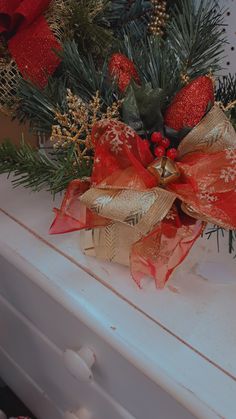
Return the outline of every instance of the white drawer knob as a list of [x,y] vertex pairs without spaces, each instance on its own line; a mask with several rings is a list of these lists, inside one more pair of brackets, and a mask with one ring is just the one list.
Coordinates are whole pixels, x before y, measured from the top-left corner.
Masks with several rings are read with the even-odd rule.
[[87,347],[83,347],[77,352],[68,348],[64,353],[64,359],[65,365],[69,372],[77,379],[81,381],[85,381],[87,382],[93,380],[93,375],[91,369],[95,362],[95,355],[91,349]]
[[75,413],[67,411],[65,414],[65,419],[92,419],[92,415],[91,414],[87,409],[83,408],[81,408]]

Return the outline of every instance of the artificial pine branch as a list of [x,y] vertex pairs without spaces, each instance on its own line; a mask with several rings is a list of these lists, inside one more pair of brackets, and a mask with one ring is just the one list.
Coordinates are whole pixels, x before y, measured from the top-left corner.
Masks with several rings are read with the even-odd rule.
[[81,53],[75,41],[65,43],[63,52],[61,53],[62,61],[60,70],[60,74],[49,79],[48,84],[45,89],[42,90],[28,81],[22,80],[19,86],[18,93],[19,100],[14,115],[21,123],[29,120],[34,130],[50,133],[51,127],[53,125],[55,114],[57,110],[65,111],[66,103],[67,88],[69,88],[84,101],[88,103],[98,90],[104,105],[109,106],[118,98],[118,94],[113,84],[108,80],[107,69],[107,61],[105,60],[101,67],[98,65],[92,55],[89,53],[85,55]]
[[43,150],[39,151],[35,149],[30,145],[26,144],[22,141],[19,147],[9,141],[5,141],[0,146],[0,174],[6,173],[14,177],[12,181],[14,186],[22,186],[30,188],[34,191],[39,191],[45,188],[50,191],[53,195],[65,189],[71,180],[90,175],[91,168],[82,163],[80,166],[74,165],[74,151],[72,147],[65,152],[52,151],[49,155]]
[[217,103],[218,102],[222,105],[224,110],[234,127],[236,130],[236,73],[235,75],[229,74],[229,75],[221,77],[218,80],[218,87],[215,95]]
[[226,230],[216,225],[212,225],[214,226],[207,228],[205,234],[209,240],[210,240],[213,236],[216,240],[218,251],[220,251],[220,243],[221,239],[225,237],[226,233],[228,236],[228,250],[230,254],[231,254],[235,253],[235,257],[236,255],[236,230]]
[[216,101],[220,102],[226,107],[231,103],[235,101],[236,99],[236,74],[232,75],[233,74],[229,74],[229,75],[218,78],[218,88],[217,88],[215,96],[216,96]]
[[138,25],[140,30],[139,34],[140,33],[145,34],[147,30],[147,24],[149,20],[152,9],[152,2],[147,0],[111,0],[109,6],[105,12],[104,16],[110,25],[113,29],[114,33],[119,36],[127,30],[132,31],[132,28]]
[[83,55],[79,50],[75,42],[74,41],[65,44],[63,54],[62,54],[64,69],[69,83],[73,90],[80,98],[86,102],[89,102],[96,93],[98,91],[102,100],[106,106],[110,106],[119,97],[114,85],[109,78],[107,72],[107,60],[105,59],[101,65],[95,61],[91,54]]
[[[202,0],[197,7],[195,0],[179,0],[169,5],[170,18],[167,24],[166,33],[164,38],[156,35],[143,37],[137,44],[136,38],[141,38],[140,30],[138,26],[133,26],[131,30],[126,30],[122,46],[122,51],[134,62],[143,83],[150,83],[153,88],[162,88],[165,99],[163,103],[163,111],[172,98],[183,85],[184,75],[189,80],[198,76],[207,74],[211,70],[216,70],[219,66],[219,62],[225,41],[223,34],[223,22],[221,12],[215,5],[214,0],[207,1]],[[136,37],[132,36],[134,31],[137,35]]]
[[73,37],[80,51],[85,52],[89,52],[96,55],[104,55],[114,40],[112,29],[104,15],[109,3],[109,0],[82,0],[78,2],[74,0],[71,5],[71,17],[70,22],[72,29]]
[[198,6],[195,0],[179,0],[178,5],[175,4],[171,10],[171,17],[167,25],[166,34],[178,58],[183,74],[192,78],[196,77],[200,75],[209,73],[211,71],[219,70],[225,43],[226,43],[224,32],[224,20],[223,11],[216,7],[214,0],[201,0]]
[[28,81],[22,80],[19,85],[18,92],[18,102],[13,117],[18,119],[21,122],[29,121],[33,130],[48,133],[50,133],[51,127],[54,121],[55,110],[59,107],[63,110],[66,97],[66,85],[64,77],[54,78],[53,77],[49,79],[47,87],[42,90]]
[[135,65],[143,84],[150,83],[153,89],[162,88],[162,95],[165,99],[163,102],[163,106],[167,105],[174,94],[178,91],[181,86],[181,71],[178,60],[169,42],[158,36],[150,36],[140,41],[139,49],[128,32],[126,32],[122,50],[135,64]]

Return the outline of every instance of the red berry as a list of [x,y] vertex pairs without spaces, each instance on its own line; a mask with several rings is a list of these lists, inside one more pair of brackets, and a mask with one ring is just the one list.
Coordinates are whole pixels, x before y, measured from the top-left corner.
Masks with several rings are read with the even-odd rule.
[[176,149],[174,148],[170,148],[167,152],[166,154],[168,158],[172,159],[170,160],[175,160],[177,156],[178,153]]
[[163,137],[161,133],[159,132],[153,132],[151,136],[151,141],[154,143],[160,143],[162,141]]
[[155,148],[154,153],[156,157],[163,157],[165,154],[165,148],[163,146],[159,146]]
[[166,150],[170,145],[170,140],[167,138],[163,138],[160,143],[160,145],[164,147]]

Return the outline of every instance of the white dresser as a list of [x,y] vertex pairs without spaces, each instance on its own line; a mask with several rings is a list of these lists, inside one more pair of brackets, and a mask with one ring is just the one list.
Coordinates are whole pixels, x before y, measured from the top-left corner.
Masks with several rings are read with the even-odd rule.
[[236,418],[236,261],[230,256],[216,253],[214,240],[201,240],[164,290],[156,290],[152,281],[146,283],[143,290],[139,290],[132,281],[126,268],[85,257],[79,249],[78,233],[56,236],[48,236],[48,229],[53,218],[52,209],[59,202],[53,203],[48,193],[31,193],[22,189],[12,190],[10,182],[0,176],[0,376],[29,407],[38,419],[151,419]]

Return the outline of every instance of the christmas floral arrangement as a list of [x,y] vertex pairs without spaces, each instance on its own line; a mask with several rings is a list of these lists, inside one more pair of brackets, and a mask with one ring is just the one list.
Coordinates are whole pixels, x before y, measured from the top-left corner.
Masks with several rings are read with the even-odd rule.
[[233,77],[217,81],[214,74],[219,68],[225,41],[224,36],[223,13],[213,1],[202,1],[197,6],[194,0],[167,1],[97,2],[85,0],[79,5],[73,4],[74,39],[64,44],[60,55],[61,63],[58,71],[43,90],[27,81],[22,82],[18,93],[19,105],[14,115],[21,120],[29,119],[33,128],[49,133],[51,146],[40,153],[24,143],[18,149],[9,143],[3,144],[0,150],[0,172],[13,172],[16,177],[14,182],[37,190],[46,185],[54,193],[67,188],[61,208],[55,210],[56,215],[50,231],[53,235],[83,229],[81,237],[83,251],[88,255],[128,265],[135,281],[140,286],[143,275],[153,277],[158,287],[163,287],[173,271],[184,259],[209,222],[219,229],[229,229],[232,247],[236,225],[236,134],[234,129],[235,81]]

